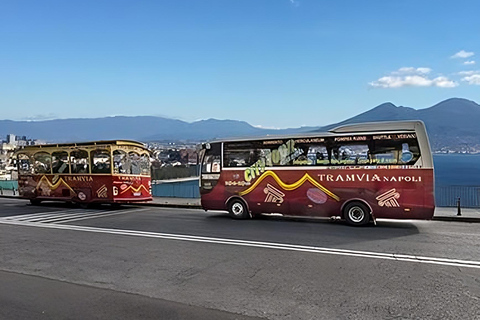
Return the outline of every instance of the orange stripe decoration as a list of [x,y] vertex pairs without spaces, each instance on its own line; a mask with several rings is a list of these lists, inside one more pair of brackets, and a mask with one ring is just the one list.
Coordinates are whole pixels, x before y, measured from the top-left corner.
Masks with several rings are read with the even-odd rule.
[[[42,182],[46,183],[50,190],[54,191],[55,190],[62,184],[68,188],[72,193],[76,195],[76,192],[62,179],[64,178],[59,178],[57,182],[54,184],[51,183],[45,175],[43,175],[37,184],[36,189],[37,190],[39,189],[42,183]],[[59,177],[55,175],[54,179]]]
[[138,192],[143,188],[148,194],[149,190],[143,185],[142,185],[137,188],[133,188],[135,187],[130,186],[121,192],[120,194],[122,194],[128,191],[129,190],[133,190],[133,192]]
[[281,188],[287,191],[295,190],[301,186],[307,181],[322,191],[330,197],[336,201],[340,201],[339,197],[324,187],[314,179],[307,173],[301,178],[295,182],[291,184],[286,184],[279,178],[277,174],[272,171],[267,171],[261,175],[254,184],[247,189],[238,193],[242,196],[247,194],[251,192],[266,178],[270,176],[276,181]]

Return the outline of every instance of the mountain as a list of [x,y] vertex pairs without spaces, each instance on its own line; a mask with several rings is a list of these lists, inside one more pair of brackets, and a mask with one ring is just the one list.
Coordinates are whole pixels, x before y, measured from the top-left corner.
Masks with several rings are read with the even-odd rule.
[[60,119],[44,121],[22,121],[0,120],[0,137],[4,137],[8,134],[14,134],[18,136],[25,136],[49,142],[68,142],[125,139],[144,141],[173,140],[187,140],[200,141],[223,137],[232,137],[273,134],[284,134],[289,133],[311,131],[311,127],[275,130],[257,128],[243,121],[210,119],[189,123],[184,121],[159,117],[147,116],[128,117],[122,116],[88,119]]
[[88,119],[62,119],[43,121],[22,121],[0,120],[0,137],[5,137],[8,133],[52,142],[67,142],[118,139],[130,139],[142,141],[179,140],[203,141],[217,138],[297,133],[313,131],[325,131],[340,125],[364,122],[419,119],[425,122],[433,149],[437,151],[446,150],[458,150],[467,146],[480,152],[480,106],[473,101],[457,98],[453,98],[441,102],[429,108],[417,110],[409,107],[397,106],[391,103],[384,103],[370,110],[338,123],[322,127],[308,127],[284,129],[264,129],[253,126],[244,121],[211,119],[198,121],[190,123],[184,121],[159,117],[147,116],[128,117],[122,116]]
[[421,120],[425,123],[432,147],[434,151],[449,150],[461,151],[459,150],[474,149],[480,152],[480,105],[470,100],[458,98],[452,98],[441,102],[429,108],[417,110],[408,107],[396,106],[391,103],[385,103],[370,110],[341,122],[320,128],[316,131],[326,131],[332,128],[340,125],[365,122],[369,122],[393,120]]

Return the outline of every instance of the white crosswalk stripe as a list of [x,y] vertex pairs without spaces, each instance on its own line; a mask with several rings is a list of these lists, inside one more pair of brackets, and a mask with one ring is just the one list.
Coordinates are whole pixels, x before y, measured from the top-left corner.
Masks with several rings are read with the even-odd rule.
[[17,222],[19,224],[45,223],[60,224],[83,220],[99,218],[104,217],[137,212],[147,210],[146,208],[142,208],[138,209],[109,210],[81,210],[75,209],[37,213],[33,214],[9,216],[0,218],[0,222],[5,221]]

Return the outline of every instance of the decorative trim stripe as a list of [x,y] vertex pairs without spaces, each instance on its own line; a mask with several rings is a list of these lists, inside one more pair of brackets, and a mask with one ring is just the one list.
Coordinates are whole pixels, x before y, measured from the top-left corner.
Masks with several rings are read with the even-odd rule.
[[247,189],[238,193],[242,196],[249,193],[255,189],[259,184],[262,181],[269,176],[273,177],[273,178],[278,184],[281,188],[287,191],[295,190],[301,186],[307,181],[308,181],[313,185],[338,202],[340,199],[339,197],[324,187],[316,181],[307,173],[301,178],[295,182],[291,184],[287,184],[282,181],[273,171],[266,171],[256,180],[254,184]]

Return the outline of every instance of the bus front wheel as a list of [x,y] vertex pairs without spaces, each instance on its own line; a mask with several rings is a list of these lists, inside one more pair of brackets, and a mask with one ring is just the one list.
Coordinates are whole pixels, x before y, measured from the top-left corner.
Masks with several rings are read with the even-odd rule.
[[343,211],[345,220],[349,225],[356,226],[362,226],[367,224],[370,220],[370,212],[368,208],[365,204],[358,202],[353,202],[346,205]]
[[242,200],[238,199],[232,199],[228,204],[228,210],[231,217],[235,219],[247,219],[249,216],[248,210],[246,205]]

